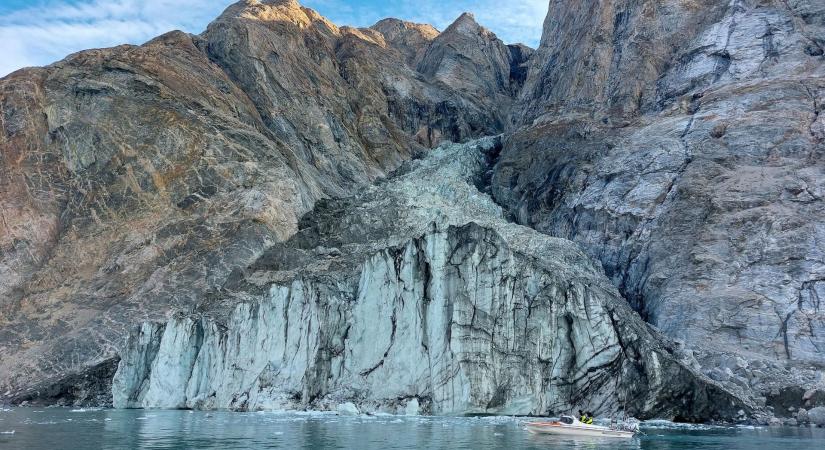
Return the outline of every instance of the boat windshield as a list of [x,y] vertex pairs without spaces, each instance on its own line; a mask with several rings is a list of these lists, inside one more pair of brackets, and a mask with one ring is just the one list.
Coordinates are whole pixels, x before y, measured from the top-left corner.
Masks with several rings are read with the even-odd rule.
[[572,417],[567,416],[563,416],[559,419],[562,423],[570,425],[574,423],[574,421]]

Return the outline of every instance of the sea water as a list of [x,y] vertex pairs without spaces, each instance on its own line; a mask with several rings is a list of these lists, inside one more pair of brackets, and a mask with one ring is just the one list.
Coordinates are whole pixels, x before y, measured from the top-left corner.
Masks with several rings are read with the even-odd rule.
[[0,449],[255,449],[274,448],[297,449],[470,449],[492,448],[513,449],[747,449],[771,450],[825,449],[825,429],[778,427],[725,427],[676,424],[659,420],[642,423],[643,435],[627,440],[603,440],[592,438],[565,439],[556,437],[531,435],[523,428],[525,419],[509,417],[461,417],[339,416],[333,413],[260,412],[256,413],[147,410],[78,409],[57,408],[0,408]]

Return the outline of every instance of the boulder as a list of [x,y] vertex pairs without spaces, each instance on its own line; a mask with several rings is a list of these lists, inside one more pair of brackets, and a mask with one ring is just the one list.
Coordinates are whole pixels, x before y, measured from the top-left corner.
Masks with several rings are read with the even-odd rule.
[[825,407],[815,407],[807,412],[809,422],[820,427],[825,427]]

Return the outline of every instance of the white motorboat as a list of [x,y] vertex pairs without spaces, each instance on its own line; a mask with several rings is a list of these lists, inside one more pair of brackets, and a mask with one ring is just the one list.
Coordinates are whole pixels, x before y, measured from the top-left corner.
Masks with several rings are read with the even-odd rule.
[[638,425],[633,426],[619,425],[608,427],[590,424],[586,424],[570,416],[561,416],[560,421],[533,422],[529,422],[525,424],[527,431],[534,434],[546,434],[576,437],[626,438],[631,438],[638,430]]

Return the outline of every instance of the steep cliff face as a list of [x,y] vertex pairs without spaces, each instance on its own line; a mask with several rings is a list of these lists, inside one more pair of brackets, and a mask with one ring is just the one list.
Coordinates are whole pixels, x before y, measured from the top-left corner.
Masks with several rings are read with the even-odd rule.
[[525,108],[521,129],[509,137],[493,179],[495,196],[523,223],[555,236],[572,239],[601,261],[609,277],[638,311],[667,334],[693,344],[757,359],[782,360],[817,366],[825,365],[825,312],[817,301],[823,288],[822,219],[825,215],[822,202],[825,123],[820,113],[825,87],[821,28],[825,15],[821,2],[745,1],[717,2],[627,2],[617,1],[580,2],[582,8],[569,8],[567,2],[552,2],[541,47],[537,50],[521,99]]
[[558,114],[579,114],[597,120],[620,122],[643,112],[658,111],[678,100],[682,95],[701,91],[711,86],[747,80],[809,74],[815,59],[822,56],[822,22],[823,6],[818,1],[686,0],[665,1],[597,0],[566,1],[552,0],[544,27],[542,40],[521,97],[521,112],[515,115],[517,123],[528,124],[538,118]]
[[751,411],[749,404],[698,373],[668,340],[649,328],[627,305],[596,265],[571,243],[505,222],[498,206],[476,188],[496,147],[496,139],[442,148],[423,161],[417,161],[386,182],[346,200],[327,202],[302,219],[302,230],[286,243],[273,247],[211,302],[200,306],[197,314],[177,315],[164,324],[145,323],[128,341],[114,383],[114,403],[121,407],[265,409],[334,407],[338,402],[353,401],[364,411],[405,412],[412,401],[423,412],[437,414],[538,414],[567,411],[581,404],[601,413],[626,410],[644,417],[679,417],[691,420],[735,416],[740,408]]
[[541,43],[522,95],[523,110],[515,118],[523,123],[529,123],[536,118],[559,111],[597,116],[634,114],[648,102],[662,71],[676,60],[676,50],[684,41],[686,36],[696,36],[697,32],[719,20],[726,7],[724,2],[713,0],[661,1],[605,0],[551,0],[544,26]]
[[444,140],[459,141],[500,132],[500,119],[469,96],[446,85],[437,85],[404,64],[403,55],[389,46],[380,32],[339,27],[293,1],[247,1],[232,5],[199,37],[175,31],[144,44],[81,52],[51,66],[19,71],[0,81],[0,353],[0,398],[21,398],[111,359],[127,330],[136,321],[165,318],[169,311],[193,304],[221,285],[234,268],[247,265],[274,243],[295,233],[298,219],[319,199],[347,195],[390,171],[405,160]]

